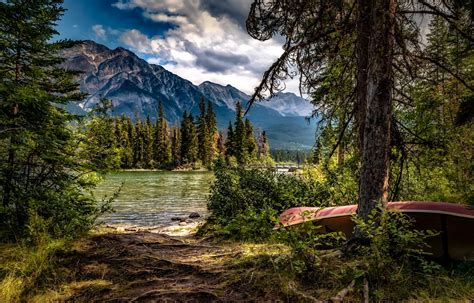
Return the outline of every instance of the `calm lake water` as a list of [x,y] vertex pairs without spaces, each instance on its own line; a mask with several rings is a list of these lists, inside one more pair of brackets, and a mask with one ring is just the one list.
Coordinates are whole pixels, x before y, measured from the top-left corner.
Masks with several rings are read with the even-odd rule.
[[205,217],[207,213],[206,199],[209,194],[209,188],[213,178],[213,172],[148,172],[139,171],[135,172],[118,172],[107,175],[104,181],[95,189],[95,195],[99,199],[105,195],[110,196],[123,182],[123,187],[117,200],[112,204],[115,212],[102,217],[100,221],[109,224],[120,224],[144,226],[169,226],[177,223],[170,220],[174,217],[187,217],[192,212],[196,212]]

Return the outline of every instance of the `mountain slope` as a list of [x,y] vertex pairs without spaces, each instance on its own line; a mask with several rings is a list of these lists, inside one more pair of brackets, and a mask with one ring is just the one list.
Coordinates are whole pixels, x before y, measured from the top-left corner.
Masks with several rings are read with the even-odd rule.
[[[250,97],[236,88],[229,85],[225,86],[206,81],[197,86],[160,66],[151,64],[140,58],[130,51],[123,48],[118,48],[113,50],[92,41],[85,41],[75,46],[63,51],[62,55],[66,60],[64,64],[65,68],[82,72],[78,79],[81,91],[88,93],[88,97],[79,104],[82,109],[89,110],[103,97],[111,99],[114,105],[113,114],[118,115],[136,116],[156,118],[158,102],[163,102],[166,116],[171,124],[179,123],[184,111],[192,112],[196,116],[199,112],[198,103],[201,97],[213,103],[217,118],[219,128],[225,128],[230,120],[234,119],[236,102],[240,102],[245,106]],[[271,100],[254,104],[249,112],[248,117],[257,128],[265,129],[269,134],[270,143],[273,148],[308,148],[314,143],[314,131],[315,127],[307,124],[304,117],[310,114],[312,107],[307,101],[291,93],[282,93]]]

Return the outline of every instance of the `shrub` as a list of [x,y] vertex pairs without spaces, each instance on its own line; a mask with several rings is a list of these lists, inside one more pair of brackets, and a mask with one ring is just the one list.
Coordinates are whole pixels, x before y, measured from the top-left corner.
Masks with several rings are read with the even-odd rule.
[[286,209],[297,206],[316,206],[327,205],[327,201],[322,200],[323,195],[318,184],[313,182],[304,176],[286,175],[263,169],[252,169],[237,168],[233,169],[216,169],[215,174],[215,181],[211,188],[211,193],[208,203],[208,207],[212,214],[210,219],[211,223],[219,225],[220,230],[223,234],[233,238],[258,240],[266,238],[270,233],[280,213]]

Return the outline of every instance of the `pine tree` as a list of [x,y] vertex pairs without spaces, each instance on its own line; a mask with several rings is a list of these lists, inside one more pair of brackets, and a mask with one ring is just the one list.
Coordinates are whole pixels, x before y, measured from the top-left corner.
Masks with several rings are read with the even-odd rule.
[[194,163],[197,159],[198,153],[198,141],[196,131],[196,127],[194,123],[194,119],[190,112],[188,115],[187,111],[184,111],[181,127],[181,162],[184,164],[190,164]]
[[258,159],[269,156],[270,150],[268,140],[266,133],[266,131],[262,131],[259,135],[258,140]]
[[210,163],[215,160],[216,157],[219,152],[218,148],[219,134],[217,126],[217,121],[216,116],[213,109],[212,103],[208,100],[207,107],[206,119],[209,138],[210,143],[209,154],[209,158],[208,162]]
[[78,162],[75,154],[79,149],[76,139],[68,124],[75,118],[63,109],[68,102],[82,100],[85,96],[77,93],[79,87],[74,83],[73,74],[59,67],[63,61],[58,54],[60,49],[72,44],[67,41],[51,42],[56,34],[55,25],[64,11],[61,5],[63,1],[46,1],[6,0],[0,2],[0,161],[0,201],[0,229],[14,233],[16,237],[25,235],[31,214],[36,215],[48,222],[41,226],[54,236],[62,236],[69,231],[73,231],[79,233],[88,229],[92,223],[92,217],[99,211],[93,200],[84,195],[86,183],[81,181],[81,177],[89,168]]
[[226,157],[236,156],[234,151],[235,151],[234,147],[235,143],[235,137],[233,127],[231,122],[229,122],[227,133],[227,137],[225,143]]
[[246,154],[248,158],[245,162],[250,162],[256,159],[257,157],[257,146],[255,140],[253,131],[253,127],[250,121],[251,120],[246,119],[245,122],[245,141],[244,139],[245,144],[245,148]]
[[138,168],[142,168],[143,166],[144,152],[143,131],[143,127],[142,122],[138,120],[135,125],[135,134],[133,140],[133,148],[134,154],[133,159],[134,159],[133,163],[133,167]]
[[86,130],[85,147],[83,151],[83,157],[88,160],[88,164],[97,169],[105,170],[108,169],[115,169],[120,167],[120,153],[118,147],[118,142],[115,135],[115,123],[113,118],[109,116],[112,106],[112,101],[102,97],[92,110],[86,123]]
[[201,98],[199,104],[200,115],[199,115],[197,123],[198,148],[198,157],[202,162],[202,164],[206,166],[210,164],[210,152],[211,144],[207,118],[206,113],[205,102],[204,98]]
[[134,144],[135,132],[135,128],[132,121],[130,117],[126,117],[126,129],[128,140],[127,144],[128,146],[126,154],[126,158],[123,162],[125,163],[125,167],[128,168],[132,168],[134,164]]
[[218,141],[217,146],[218,156],[224,156],[226,153],[226,139],[225,134],[223,130],[220,130],[218,134]]
[[144,153],[143,157],[144,163],[144,167],[151,168],[153,165],[153,137],[154,129],[149,116],[148,115],[145,122],[143,125],[143,133]]
[[239,164],[245,164],[248,156],[246,139],[245,126],[243,119],[243,115],[242,108],[240,102],[237,102],[236,107],[236,118],[234,126],[233,147],[233,152]]
[[174,126],[172,130],[171,141],[171,148],[172,162],[175,167],[179,166],[181,163],[181,133],[179,127],[175,126]]
[[159,106],[159,110],[158,117],[155,128],[154,141],[154,158],[158,165],[165,165],[169,163],[171,159],[171,149],[169,136],[168,131],[168,125],[165,117],[163,104],[160,102]]
[[[390,136],[397,127],[395,122],[394,101],[398,105],[411,102],[409,82],[415,77],[414,68],[420,61],[441,63],[422,51],[424,43],[421,38],[420,25],[406,15],[410,13],[419,16],[440,16],[472,44],[472,1],[444,1],[440,4],[429,1],[364,0],[354,1],[268,1],[254,0],[247,21],[247,30],[252,37],[266,41],[279,32],[285,39],[284,52],[268,70],[250,100],[250,105],[266,93],[273,95],[281,89],[281,81],[294,76],[296,68],[302,75],[300,86],[310,95],[316,94],[324,82],[330,82],[325,91],[339,91],[341,84],[352,78],[351,87],[343,87],[344,97],[335,102],[333,98],[327,103],[327,98],[313,99],[318,108],[337,116],[338,109],[346,109],[346,124],[350,123],[349,117],[353,116],[355,138],[357,143],[360,170],[357,215],[367,222],[371,212],[380,210],[379,215],[386,209],[389,191],[390,161],[393,149],[392,143],[396,138]],[[341,67],[334,63],[342,58],[345,62],[342,67],[343,71],[336,76],[331,69]],[[465,81],[458,81],[472,92],[472,85]],[[456,71],[443,65],[452,75]],[[377,222],[380,216],[371,219]],[[356,231],[356,238],[361,235]]]
[[117,145],[119,149],[120,159],[121,164],[120,165],[121,168],[129,168],[132,161],[133,155],[132,147],[128,129],[128,118],[124,116],[120,116],[122,117],[115,119],[115,129],[116,139]]

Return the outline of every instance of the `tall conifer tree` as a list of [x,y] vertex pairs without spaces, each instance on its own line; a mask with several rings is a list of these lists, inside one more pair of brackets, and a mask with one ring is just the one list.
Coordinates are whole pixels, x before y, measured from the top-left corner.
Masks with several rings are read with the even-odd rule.
[[0,173],[0,207],[1,227],[20,236],[27,231],[29,215],[34,213],[48,221],[48,226],[42,226],[55,235],[60,235],[66,232],[65,227],[79,232],[88,228],[92,222],[92,214],[96,209],[94,203],[84,195],[84,182],[80,183],[80,177],[84,172],[84,165],[77,162],[75,153],[78,149],[68,124],[74,117],[56,104],[65,105],[69,102],[82,100],[84,96],[78,93],[78,87],[73,80],[73,74],[59,67],[63,61],[57,54],[62,47],[71,46],[71,42],[63,41],[51,42],[56,34],[55,25],[63,13],[62,1],[56,0],[31,1],[27,0],[0,0]]
[[171,149],[169,135],[168,125],[165,117],[164,108],[163,104],[160,101],[159,106],[159,110],[158,117],[155,128],[154,139],[154,158],[156,162],[160,165],[166,165],[171,159]]
[[253,131],[253,127],[250,121],[251,120],[246,119],[245,122],[245,141],[244,139],[246,153],[248,157],[247,161],[251,161],[256,159],[257,155],[257,146],[255,140]]
[[184,164],[190,164],[194,163],[197,159],[198,153],[198,143],[196,131],[196,127],[194,123],[194,119],[190,112],[188,115],[187,111],[184,111],[181,127],[181,162]]
[[204,98],[201,98],[199,104],[200,115],[199,115],[197,123],[198,148],[198,158],[202,161],[203,165],[209,165],[210,153],[210,138],[208,126],[206,113],[205,102]]

